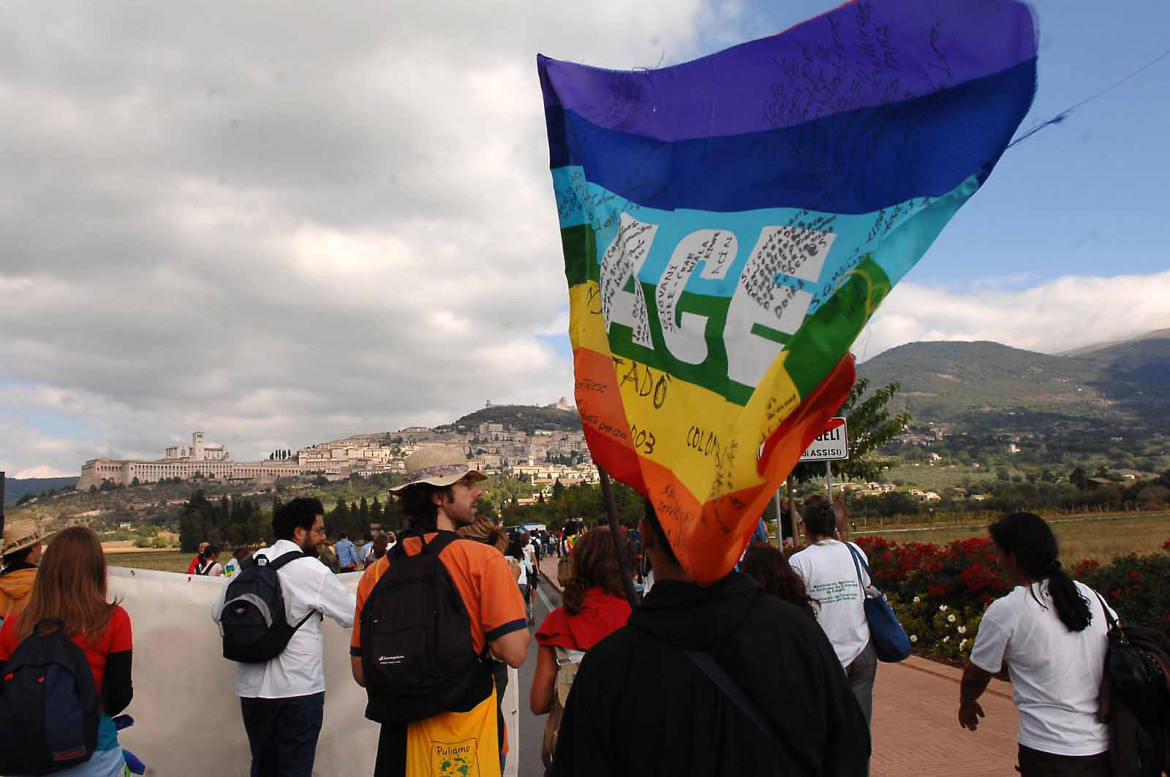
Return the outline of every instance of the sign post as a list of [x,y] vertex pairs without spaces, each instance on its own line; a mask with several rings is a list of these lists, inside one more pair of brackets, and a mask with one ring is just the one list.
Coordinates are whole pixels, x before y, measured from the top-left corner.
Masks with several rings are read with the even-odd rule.
[[835,460],[844,460],[849,458],[846,418],[840,417],[831,418],[822,433],[813,441],[802,455],[799,461],[824,461],[826,465],[826,484],[829,502],[832,503],[832,481],[831,462]]

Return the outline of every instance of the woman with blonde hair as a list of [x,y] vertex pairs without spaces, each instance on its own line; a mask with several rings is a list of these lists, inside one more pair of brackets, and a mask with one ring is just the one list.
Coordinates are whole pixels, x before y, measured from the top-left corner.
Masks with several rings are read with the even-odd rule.
[[0,666],[7,664],[21,643],[35,633],[44,634],[43,625],[56,621],[67,636],[83,651],[93,677],[101,708],[96,749],[87,761],[53,773],[62,777],[122,777],[126,766],[112,717],[125,710],[133,696],[131,677],[132,639],[130,617],[117,601],[107,602],[107,568],[100,541],[94,532],[84,527],[71,527],[60,532],[45,550],[27,606],[23,612],[6,620],[0,630]]

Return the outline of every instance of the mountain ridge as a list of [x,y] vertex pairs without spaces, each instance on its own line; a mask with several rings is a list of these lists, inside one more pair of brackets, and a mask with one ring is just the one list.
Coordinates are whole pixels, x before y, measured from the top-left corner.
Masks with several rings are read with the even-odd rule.
[[1130,435],[1170,431],[1170,330],[1158,330],[1135,339],[1082,348],[1075,354],[1042,354],[988,341],[964,342],[949,341],[912,343],[892,348],[858,366],[859,375],[880,386],[897,381],[902,389],[891,402],[891,410],[910,412],[914,421],[947,423],[969,430],[987,430],[997,427],[1050,428],[1082,431],[1116,429]]
[[51,489],[59,490],[63,487],[75,486],[79,477],[25,478],[13,478],[5,476],[4,506],[12,506],[23,497],[29,495],[35,496]]

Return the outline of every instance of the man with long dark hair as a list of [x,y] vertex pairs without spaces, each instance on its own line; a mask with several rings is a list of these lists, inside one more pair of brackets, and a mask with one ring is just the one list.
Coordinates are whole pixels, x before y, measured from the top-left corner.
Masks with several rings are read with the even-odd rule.
[[[468,767],[464,774],[498,777],[502,770],[501,754],[506,745],[488,653],[515,668],[525,661],[530,635],[526,627],[524,602],[501,552],[491,545],[462,538],[455,531],[476,522],[482,474],[469,467],[462,449],[452,446],[423,446],[406,458],[406,483],[394,489],[408,526],[394,550],[367,569],[359,583],[351,649],[353,677],[358,684],[369,688],[368,717],[382,722],[375,772],[378,777],[401,775],[430,768],[437,754]],[[423,554],[436,554],[440,568],[429,579],[435,591],[455,589],[464,608],[455,614],[466,625],[452,642],[466,643],[470,669],[436,691],[435,697],[454,686],[453,701],[427,717],[407,715],[383,679],[383,665],[392,673],[396,664],[428,660],[397,641],[387,652],[372,653],[379,675],[367,677],[362,649],[375,650],[379,635],[394,628],[386,625],[383,632],[363,633],[363,626],[397,622],[391,614],[412,608],[408,599],[433,594],[430,588],[412,587],[399,581],[400,570],[422,568]],[[440,654],[462,653],[446,644],[434,648]],[[428,666],[435,675],[443,675],[443,666]],[[439,616],[426,615],[432,624]],[[428,700],[416,700],[420,709]]]

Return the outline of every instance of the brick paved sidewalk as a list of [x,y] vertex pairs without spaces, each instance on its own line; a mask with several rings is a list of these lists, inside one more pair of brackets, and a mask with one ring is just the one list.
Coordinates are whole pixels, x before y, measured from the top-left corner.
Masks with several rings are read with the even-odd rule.
[[[912,657],[901,664],[879,664],[874,694],[872,777],[938,777],[951,776],[1014,775],[1018,747],[1016,737],[1017,713],[1011,700],[1011,685],[995,679],[980,701],[986,714],[978,731],[973,733],[959,727],[957,717],[960,670],[917,657]],[[557,558],[542,558],[541,571],[555,587]]]

